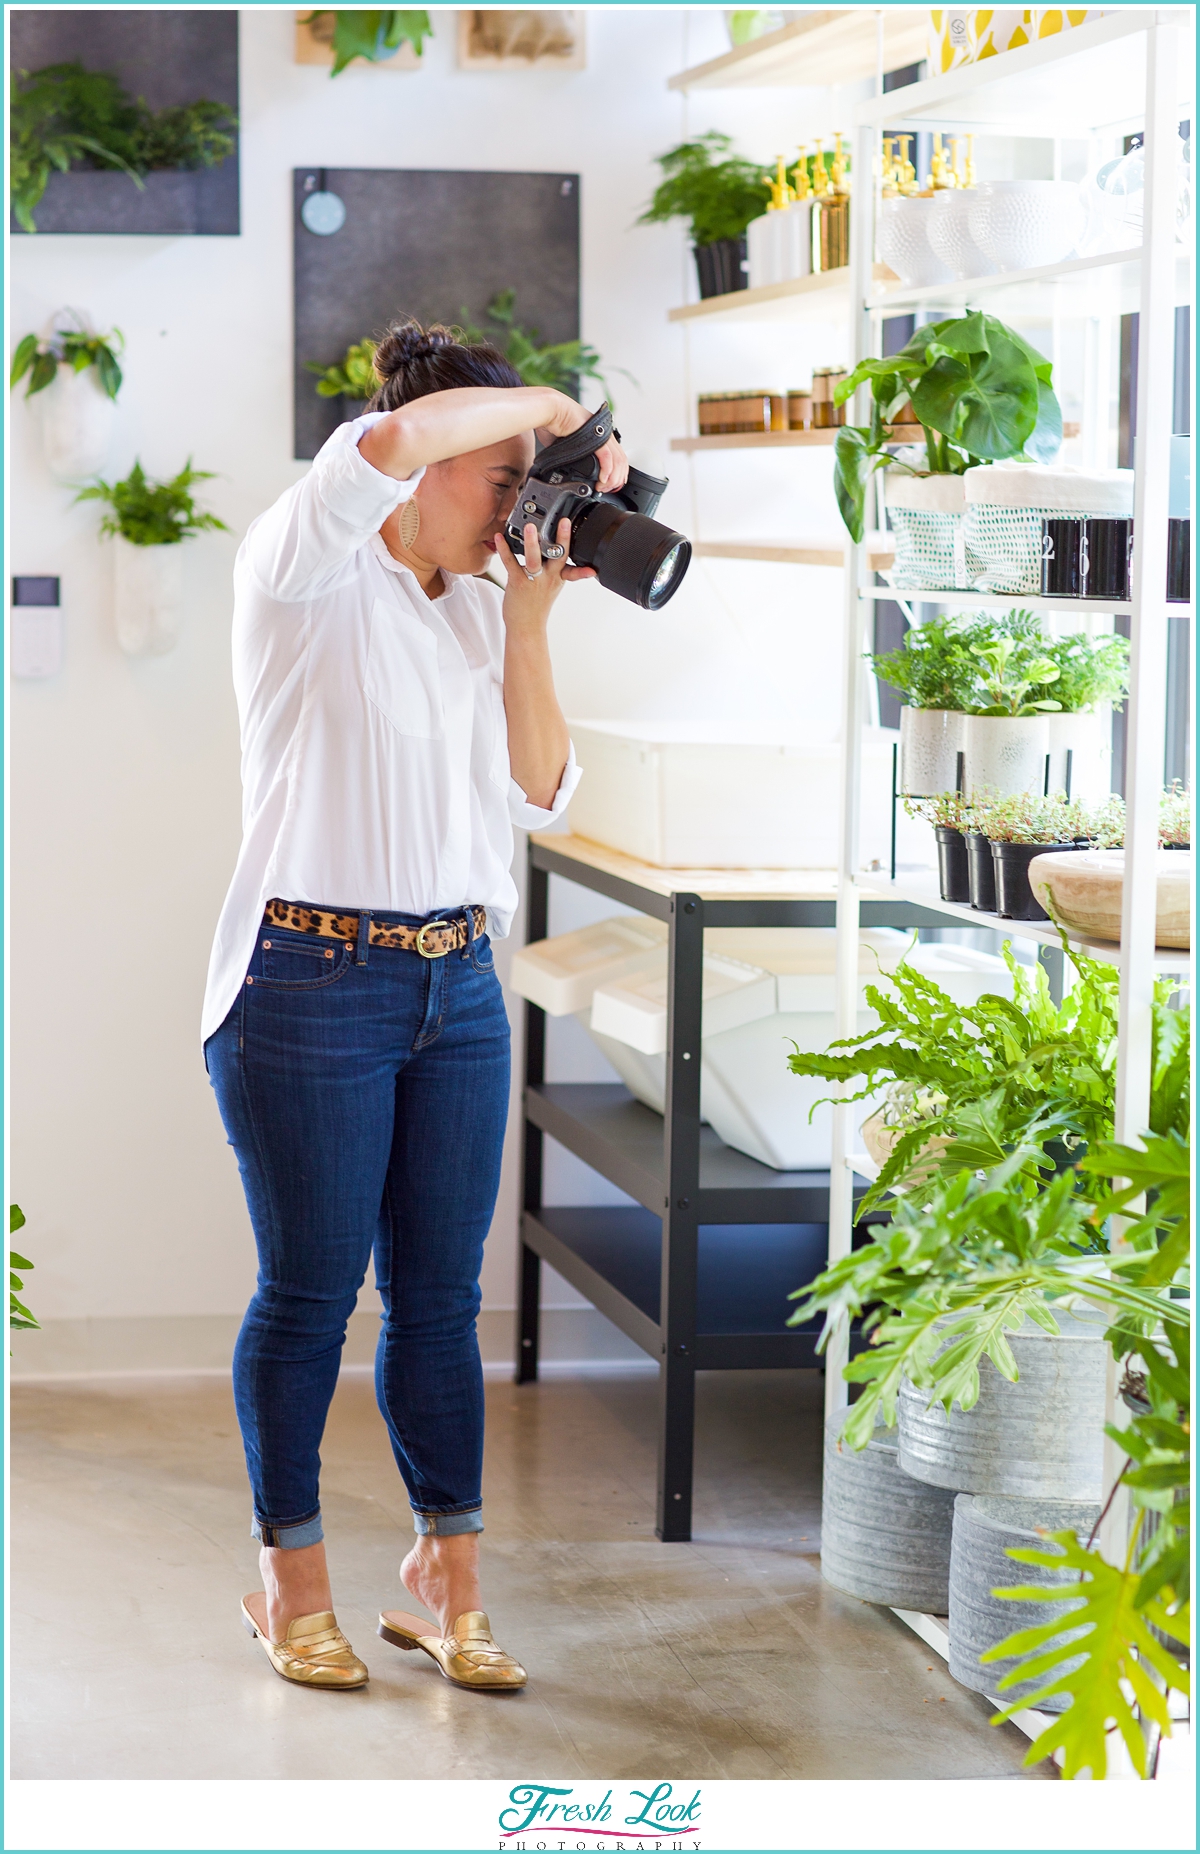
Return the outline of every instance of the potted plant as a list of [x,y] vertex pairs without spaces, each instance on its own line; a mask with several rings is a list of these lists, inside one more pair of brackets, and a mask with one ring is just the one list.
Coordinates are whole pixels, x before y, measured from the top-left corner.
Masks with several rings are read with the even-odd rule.
[[732,138],[717,131],[710,131],[694,140],[685,142],[657,158],[664,177],[637,223],[661,223],[679,217],[689,221],[702,299],[747,288],[745,227],[764,212],[769,181],[756,164],[729,153]]
[[29,334],[17,345],[10,373],[10,388],[27,378],[25,399],[37,397],[42,413],[42,444],[48,469],[57,480],[72,483],[96,474],[103,466],[111,441],[115,402],[124,377],[117,357],[124,344],[119,329],[102,335],[92,333],[74,312],[65,310],[52,319],[48,335]]
[[[9,1259],[10,1281],[10,1329],[40,1329],[40,1324],[18,1297],[24,1289],[18,1270],[28,1273],[33,1270],[34,1264],[10,1246]],[[26,1219],[19,1206],[13,1203],[10,1207],[10,1238],[25,1226]]]
[[162,655],[173,649],[178,637],[182,608],[183,586],[181,542],[199,532],[229,529],[218,517],[198,507],[191,494],[192,485],[215,474],[192,470],[191,459],[174,479],[158,482],[147,478],[137,460],[127,478],[112,484],[101,481],[82,490],[75,500],[101,499],[109,509],[101,524],[101,533],[114,537],[116,631],[119,644],[128,655]]
[[905,797],[905,808],[910,816],[922,818],[933,826],[937,847],[940,895],[943,900],[969,906],[971,899],[966,836],[971,826],[972,811],[956,789],[917,799]]
[[410,44],[416,57],[420,59],[425,39],[434,33],[427,10],[369,10],[357,9],[320,9],[298,17],[298,25],[307,26],[318,44],[331,47],[333,58],[331,76],[335,77],[357,58],[371,63],[391,61],[404,44]]
[[341,397],[345,419],[351,419],[360,415],[381,384],[374,368],[374,360],[377,344],[374,338],[368,337],[356,343],[352,343],[341,360],[329,365],[316,361],[305,362],[306,370],[317,375],[316,393],[323,398]]
[[1055,665],[1059,673],[1047,691],[1058,702],[1058,709],[1049,711],[1048,746],[1050,757],[1049,788],[1095,802],[1108,796],[1111,776],[1111,710],[1127,695],[1129,674],[1129,644],[1119,633],[1090,636],[1082,631],[1044,640],[1044,653]]
[[134,102],[113,73],[88,71],[75,62],[48,66],[36,72],[16,71],[12,77],[10,123],[10,200],[15,217],[26,232],[36,232],[34,213],[52,173],[84,165],[123,171],[141,189],[145,173],[158,170],[196,170],[218,166],[234,151],[237,119],[226,105],[205,99],[152,112],[141,98]]
[[[1051,385],[1051,364],[1011,329],[995,318],[977,312],[921,326],[897,355],[864,359],[838,388],[834,398],[840,405],[869,380],[872,394],[870,426],[842,426],[835,440],[834,482],[841,516],[854,542],[863,539],[866,491],[872,474],[889,466],[885,494],[896,538],[896,561],[892,577],[897,587],[964,588],[970,584],[962,532],[966,506],[961,476],[979,461],[1025,457],[1049,462],[1062,442],[1061,412]],[[898,458],[889,425],[908,401],[924,443]]]
[[1049,851],[1074,852],[1084,847],[1093,836],[1094,824],[1080,803],[1068,801],[1062,793],[1035,797],[1021,792],[975,808],[974,827],[987,841],[994,866],[996,910],[1003,918],[1033,921],[1049,918],[1030,889],[1028,871],[1032,859]]
[[963,751],[964,712],[970,705],[978,673],[967,639],[967,621],[961,616],[941,615],[909,629],[898,649],[871,657],[874,674],[905,697],[900,719],[899,779],[901,792],[909,796],[930,796],[957,788],[960,774],[959,755]]
[[1039,634],[1029,639],[1003,633],[981,642],[972,642],[971,649],[978,665],[979,687],[966,719],[964,738],[964,788],[968,798],[1045,791],[1049,740],[1048,714],[1060,706],[1052,695],[1041,693],[1056,684],[1059,673]]

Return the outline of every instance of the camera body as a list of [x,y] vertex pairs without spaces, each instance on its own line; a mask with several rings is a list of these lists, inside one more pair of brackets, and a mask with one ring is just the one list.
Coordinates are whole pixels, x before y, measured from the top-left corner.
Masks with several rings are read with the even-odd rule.
[[[568,552],[574,564],[593,567],[602,584],[646,609],[659,610],[679,587],[691,559],[691,545],[686,538],[653,519],[669,481],[631,468],[626,484],[616,491],[598,492],[599,464],[595,453],[612,435],[612,415],[606,405],[579,430],[549,446],[539,454],[519,492],[506,528],[506,539],[518,558],[524,558],[524,527],[531,522],[536,527],[543,560],[559,560]],[[569,550],[558,541],[558,527],[564,518],[572,524]]]

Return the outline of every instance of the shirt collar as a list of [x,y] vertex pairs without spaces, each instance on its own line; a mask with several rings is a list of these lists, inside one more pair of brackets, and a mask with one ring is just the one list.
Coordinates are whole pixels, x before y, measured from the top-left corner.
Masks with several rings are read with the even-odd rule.
[[[377,559],[392,573],[409,575],[422,597],[428,597],[412,569],[391,554],[379,533],[375,532],[371,535],[369,544]],[[429,599],[429,604],[438,605],[451,594],[463,576],[441,568],[445,591],[436,599]]]

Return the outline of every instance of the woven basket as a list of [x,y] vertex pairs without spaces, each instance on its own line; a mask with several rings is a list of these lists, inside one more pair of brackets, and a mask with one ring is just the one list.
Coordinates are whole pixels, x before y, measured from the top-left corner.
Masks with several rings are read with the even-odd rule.
[[889,470],[885,476],[884,493],[888,516],[895,538],[895,561],[889,577],[896,589],[968,589],[971,585],[964,542],[965,498],[962,476],[938,475],[923,477]]

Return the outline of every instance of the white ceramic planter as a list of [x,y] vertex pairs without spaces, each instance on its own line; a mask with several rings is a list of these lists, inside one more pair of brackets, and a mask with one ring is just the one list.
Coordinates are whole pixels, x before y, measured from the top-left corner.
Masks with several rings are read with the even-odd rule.
[[[1117,943],[1120,939],[1125,856],[1123,850],[1050,853],[1034,858],[1029,865],[1030,886],[1042,907],[1066,926],[1094,938]],[[1190,949],[1193,860],[1190,850],[1159,851],[1157,861],[1156,941],[1159,946],[1177,949]]]
[[928,241],[935,255],[961,280],[995,273],[996,266],[977,244],[970,231],[970,216],[975,200],[975,189],[965,190],[946,190],[935,193],[927,224]]
[[958,753],[964,749],[965,716],[960,712],[906,706],[901,709],[900,730],[899,780],[901,793],[912,796],[928,796],[957,790]]
[[121,649],[131,656],[154,656],[169,653],[178,641],[183,605],[183,542],[151,546],[136,546],[119,535],[113,537],[114,577],[114,608],[117,639]]
[[929,240],[928,229],[934,201],[930,199],[898,197],[881,201],[878,231],[879,256],[896,273],[902,283],[912,286],[950,281],[953,274],[947,264],[935,254]]
[[1111,792],[1111,754],[1112,714],[1110,705],[1097,710],[1073,713],[1051,713],[1048,718],[1048,730],[1050,759],[1049,788],[1051,792],[1067,790],[1068,752],[1070,756],[1070,797],[1090,803],[1102,802]]
[[78,373],[71,367],[60,363],[56,379],[35,398],[34,405],[41,408],[43,453],[49,472],[57,481],[79,485],[102,471],[110,449],[117,407],[100,386],[97,370],[90,367]]
[[969,232],[976,245],[1003,271],[1030,268],[1057,263],[1070,255],[1083,231],[1084,214],[1076,182],[1045,180],[1008,180],[986,183],[975,189],[976,198],[969,215]]
[[1041,794],[1045,788],[1046,758],[1049,748],[1049,729],[1046,715],[1018,717],[968,715],[965,720],[964,741],[964,790],[968,801],[1024,793]]

